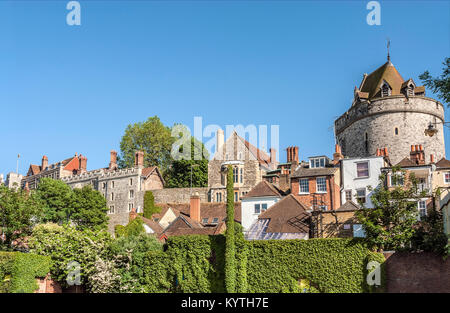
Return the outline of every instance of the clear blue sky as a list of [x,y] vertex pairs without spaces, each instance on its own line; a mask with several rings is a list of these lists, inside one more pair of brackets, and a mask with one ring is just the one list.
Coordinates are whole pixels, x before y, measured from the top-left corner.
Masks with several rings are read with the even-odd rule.
[[[333,121],[351,105],[354,85],[359,85],[364,72],[371,72],[386,61],[386,37],[391,38],[391,60],[405,79],[411,77],[420,84],[418,77],[426,68],[434,75],[440,74],[444,58],[449,56],[450,7],[448,1],[381,1],[381,26],[369,26],[366,22],[366,1],[114,1],[81,1],[81,26],[67,26],[66,21],[66,1],[0,1],[0,101],[1,109],[0,132],[0,174],[15,171],[17,153],[21,154],[19,172],[25,174],[30,163],[40,164],[42,155],[47,155],[51,164],[80,152],[88,157],[88,170],[108,165],[110,149],[119,150],[120,139],[127,125],[157,114],[165,124],[182,123],[192,127],[194,116],[203,116],[203,124],[280,125],[280,149],[290,145],[298,145],[301,159],[320,154],[332,155],[334,146]],[[280,161],[286,159],[283,150]]]

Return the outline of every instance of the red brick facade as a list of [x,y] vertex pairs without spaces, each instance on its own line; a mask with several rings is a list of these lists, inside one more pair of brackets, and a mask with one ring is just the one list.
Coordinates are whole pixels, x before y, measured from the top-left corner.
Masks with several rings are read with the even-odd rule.
[[340,207],[341,203],[340,196],[340,189],[339,184],[336,183],[335,175],[339,173],[337,170],[336,174],[331,176],[326,176],[326,186],[327,190],[326,193],[317,193],[317,177],[308,177],[309,183],[309,194],[299,194],[299,178],[291,178],[291,193],[300,201],[308,207],[316,206],[315,207],[323,205],[327,206],[327,210],[335,210]]

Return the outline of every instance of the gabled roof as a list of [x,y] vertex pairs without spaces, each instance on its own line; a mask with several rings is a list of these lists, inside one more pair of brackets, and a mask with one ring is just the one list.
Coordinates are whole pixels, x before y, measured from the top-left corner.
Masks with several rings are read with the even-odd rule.
[[436,167],[439,168],[450,168],[450,160],[448,160],[444,158],[441,159],[441,160],[436,163]]
[[41,170],[41,166],[37,165],[31,164],[28,172],[27,175],[28,176],[39,174]]
[[316,168],[312,168],[298,167],[291,176],[293,178],[311,177],[320,176],[325,176],[332,175],[339,169],[336,167],[332,167]]
[[311,215],[307,212],[308,208],[291,194],[273,205],[266,211],[259,215],[258,219],[270,219],[266,233],[309,233],[309,224],[308,220]]
[[[203,220],[204,218],[208,218],[208,223],[211,223],[214,218],[218,218],[219,222],[226,220],[226,203],[222,202],[200,202],[200,220]],[[170,207],[174,212],[179,211],[180,216],[189,217],[190,215],[190,203],[158,203],[154,205],[161,207],[163,212]],[[234,203],[235,209],[235,221],[241,223],[241,203],[239,202]]]
[[252,198],[257,197],[273,196],[277,197],[281,197],[280,191],[273,185],[267,181],[263,180],[250,190],[243,198],[244,199]]
[[152,167],[147,167],[142,169],[142,176],[144,176],[146,178],[148,178],[155,170],[163,183],[164,185],[165,183],[165,182],[160,172],[158,167],[156,166],[150,166]]
[[152,220],[141,216],[140,218],[142,219],[144,223],[150,227],[156,234],[161,234],[163,231],[164,230],[162,226],[158,223]]
[[416,164],[407,157],[406,157],[400,161],[400,162],[395,165],[396,166],[403,167],[407,167],[416,166]]
[[336,211],[342,211],[340,212],[349,211],[354,211],[359,210],[359,206],[352,201],[351,200],[344,203],[344,204],[339,207]]
[[364,78],[359,89],[362,92],[367,92],[369,95],[369,99],[371,99],[380,96],[380,89],[383,81],[386,81],[392,89],[391,94],[394,95],[399,95],[401,94],[400,90],[404,80],[392,63],[388,61],[377,69],[368,75],[364,77]]
[[260,165],[265,167],[269,169],[274,167],[270,160],[270,156],[263,151],[259,149],[243,138],[238,135],[235,130],[231,136],[230,136],[219,150],[213,157],[214,160],[218,154],[222,154],[225,147],[230,146],[233,141],[233,148],[236,149],[240,146],[238,145],[234,146],[234,141],[240,141],[244,146],[246,151],[244,151],[244,158],[247,154],[247,151],[249,151],[249,155],[253,156],[259,163]]

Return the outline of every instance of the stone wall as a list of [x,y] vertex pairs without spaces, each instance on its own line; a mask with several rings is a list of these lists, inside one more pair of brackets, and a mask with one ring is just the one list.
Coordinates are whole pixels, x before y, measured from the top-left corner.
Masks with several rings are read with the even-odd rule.
[[[163,188],[165,189],[152,190],[153,196],[154,194],[155,203],[190,203],[191,188]],[[198,188],[192,188],[192,193],[199,192],[201,202],[209,202],[208,191],[208,187],[200,187]]]
[[398,252],[392,253],[386,252],[384,253],[386,260],[386,272],[387,278],[386,291],[390,293],[450,293],[450,259],[444,261],[442,256],[435,255],[431,253],[405,253]]
[[[441,123],[444,119],[444,109],[441,103],[430,98],[419,96],[412,96],[408,99],[400,95],[374,99],[370,102],[366,101],[356,104],[334,122],[337,142],[342,146],[343,155],[350,157],[359,157],[375,155],[378,148],[387,148],[391,160],[394,165],[409,155],[411,145],[422,144],[424,148],[426,162],[430,160],[430,154],[434,154],[436,162],[445,156],[445,149],[443,129],[443,124],[436,124],[438,131],[433,137],[426,136],[424,132],[430,122],[436,122]],[[365,136],[366,132],[368,141],[366,151]],[[397,127],[399,134],[394,134]]]

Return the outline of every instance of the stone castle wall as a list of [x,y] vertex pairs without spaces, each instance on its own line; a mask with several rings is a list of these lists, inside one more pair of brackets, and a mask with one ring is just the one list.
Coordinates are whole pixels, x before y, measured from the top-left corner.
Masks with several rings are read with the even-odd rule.
[[[430,154],[433,154],[436,161],[445,156],[445,147],[442,121],[444,121],[444,107],[440,102],[423,96],[412,96],[408,99],[402,95],[379,98],[359,103],[351,108],[334,122],[337,142],[342,146],[343,155],[350,157],[362,157],[375,155],[378,148],[387,148],[391,162],[395,164],[409,155],[411,145],[422,144],[425,151],[426,162],[430,161]],[[424,132],[430,122],[437,122],[436,127],[438,131],[433,137],[426,136]],[[367,151],[365,140],[367,132]],[[394,134],[397,127],[399,134]]]
[[[152,190],[154,197],[155,203],[190,203],[190,196],[191,188],[163,188],[165,189]],[[198,188],[192,188],[192,193],[198,192],[200,196],[200,202],[209,202],[208,195],[208,187],[200,187]]]

